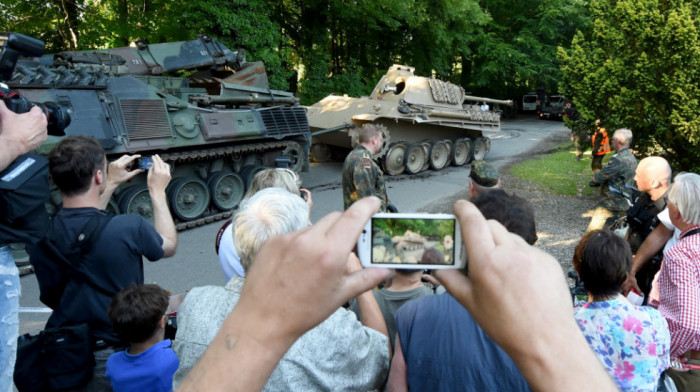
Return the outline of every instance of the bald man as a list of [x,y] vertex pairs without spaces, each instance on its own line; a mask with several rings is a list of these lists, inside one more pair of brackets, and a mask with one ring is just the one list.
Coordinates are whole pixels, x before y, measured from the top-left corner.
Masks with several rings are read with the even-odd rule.
[[[641,245],[653,230],[659,225],[660,221],[657,215],[666,208],[666,196],[671,184],[672,169],[663,157],[653,156],[641,160],[636,169],[634,178],[638,191],[632,197],[633,205],[627,212],[627,222],[629,226],[627,234],[627,240],[633,253],[637,253]],[[630,284],[634,279],[647,299],[651,284],[654,276],[659,269],[663,255],[660,249],[651,258],[651,262],[637,263],[636,259],[629,278]]]

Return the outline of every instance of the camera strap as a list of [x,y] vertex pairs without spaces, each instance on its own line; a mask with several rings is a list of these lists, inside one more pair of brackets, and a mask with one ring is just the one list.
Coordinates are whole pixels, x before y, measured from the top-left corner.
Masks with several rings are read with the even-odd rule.
[[692,235],[699,234],[700,232],[700,227],[697,227],[685,233],[680,236],[679,241],[683,239]]

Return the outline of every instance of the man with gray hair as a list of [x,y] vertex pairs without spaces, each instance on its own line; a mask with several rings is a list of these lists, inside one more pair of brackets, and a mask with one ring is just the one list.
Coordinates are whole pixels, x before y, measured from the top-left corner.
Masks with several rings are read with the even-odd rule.
[[607,185],[610,192],[603,200],[599,202],[597,208],[587,232],[602,229],[608,218],[619,218],[626,212],[630,205],[625,196],[630,194],[630,189],[634,187],[634,178],[637,165],[637,160],[629,149],[632,138],[632,132],[628,129],[622,128],[615,131],[613,135],[612,145],[616,152],[608,163],[601,170],[594,173],[592,184]]
[[[306,333],[290,347],[271,375],[264,389],[268,391],[290,390],[295,391],[364,390],[381,389],[387,374],[389,365],[389,343],[384,319],[373,295],[368,291],[357,297],[362,317],[362,325],[353,313],[343,308],[338,309],[320,324]],[[180,361],[180,366],[175,374],[173,382],[174,390],[179,385],[213,340],[225,319],[236,305],[242,292],[245,279],[234,275],[225,287],[211,286],[195,288],[190,291],[178,310],[178,331],[172,346]],[[273,237],[302,229],[308,225],[308,207],[302,198],[280,188],[267,188],[258,192],[242,204],[234,222],[234,242],[246,274],[264,242]],[[347,266],[348,270],[362,269],[357,258],[352,254]],[[259,260],[254,263],[264,263],[268,260]],[[297,284],[290,280],[289,285]]]
[[[689,364],[700,365],[700,175],[693,173],[682,173],[676,176],[668,195],[668,205],[669,215],[673,225],[681,231],[679,242],[664,253],[664,261],[660,271],[658,280],[659,300],[652,300],[651,305],[656,307],[667,320],[671,337],[670,357],[673,362],[686,358]],[[680,372],[670,370],[666,373],[673,379],[679,392],[688,391],[698,391],[700,386],[700,373],[696,371]]]

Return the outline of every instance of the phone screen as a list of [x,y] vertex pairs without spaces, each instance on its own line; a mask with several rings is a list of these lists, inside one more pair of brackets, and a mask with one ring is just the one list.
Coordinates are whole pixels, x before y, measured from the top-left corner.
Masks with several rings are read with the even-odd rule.
[[455,246],[456,220],[448,218],[380,218],[372,217],[371,222],[371,264],[405,264],[428,265],[455,265]]

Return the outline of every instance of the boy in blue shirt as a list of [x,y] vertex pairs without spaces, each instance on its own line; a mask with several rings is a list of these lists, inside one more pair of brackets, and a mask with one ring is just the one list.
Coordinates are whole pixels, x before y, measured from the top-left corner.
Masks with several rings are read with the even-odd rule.
[[130,344],[126,350],[112,354],[107,360],[105,377],[110,381],[114,392],[130,391],[149,392],[167,392],[172,390],[172,382],[173,376],[179,365],[179,361],[171,346],[170,339],[164,340],[165,327],[167,320],[165,313],[169,303],[169,293],[155,284],[132,284],[115,295],[108,310],[110,320],[118,336]]

